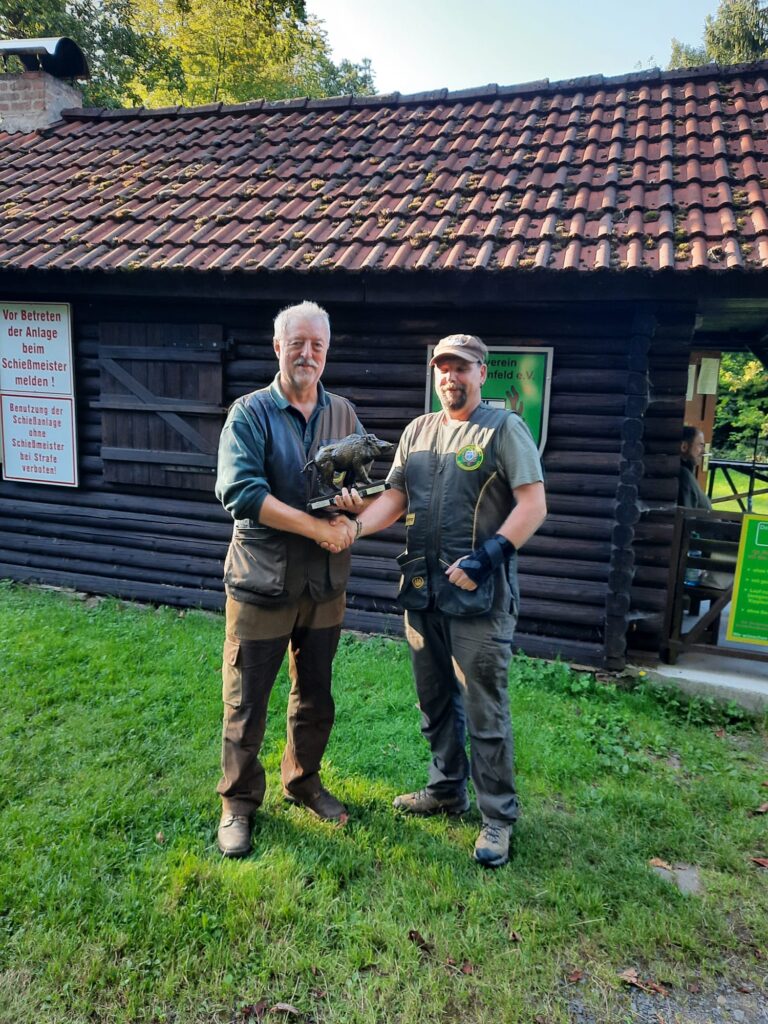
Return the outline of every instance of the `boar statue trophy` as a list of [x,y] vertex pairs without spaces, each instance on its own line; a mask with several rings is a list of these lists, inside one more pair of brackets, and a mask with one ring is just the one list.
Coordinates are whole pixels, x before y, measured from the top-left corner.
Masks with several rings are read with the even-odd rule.
[[308,511],[319,511],[333,506],[334,498],[343,487],[355,487],[363,498],[388,489],[389,485],[383,481],[376,482],[371,480],[369,472],[373,460],[392,451],[394,445],[378,438],[372,433],[361,434],[351,434],[336,442],[322,446],[304,468],[304,473],[314,469],[321,495],[309,501],[307,507]]

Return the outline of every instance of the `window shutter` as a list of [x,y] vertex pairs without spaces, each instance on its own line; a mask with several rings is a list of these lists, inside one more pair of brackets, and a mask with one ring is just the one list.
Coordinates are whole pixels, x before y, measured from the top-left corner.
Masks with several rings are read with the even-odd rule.
[[218,440],[224,418],[222,353],[224,346],[221,325],[123,324],[100,324],[99,366],[100,370],[100,398],[96,406],[102,411],[102,456],[105,483],[209,491],[214,487]]

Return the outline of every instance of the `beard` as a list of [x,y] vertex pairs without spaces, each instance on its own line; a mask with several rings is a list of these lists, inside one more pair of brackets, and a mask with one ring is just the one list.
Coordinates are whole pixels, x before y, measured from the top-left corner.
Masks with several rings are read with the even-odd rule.
[[459,410],[463,408],[467,401],[467,390],[462,387],[454,387],[450,388],[440,388],[440,399],[442,404],[445,409],[454,410]]
[[307,382],[316,379],[318,368],[318,364],[312,361],[300,359],[286,368],[285,375],[286,379],[297,389],[307,386]]

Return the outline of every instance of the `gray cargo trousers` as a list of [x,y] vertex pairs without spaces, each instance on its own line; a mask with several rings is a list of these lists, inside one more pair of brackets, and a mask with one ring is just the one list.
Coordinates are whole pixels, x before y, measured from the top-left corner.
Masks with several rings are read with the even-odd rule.
[[[459,797],[465,792],[468,776],[472,780],[483,821],[510,824],[518,818],[518,802],[514,779],[514,748],[508,698],[508,675],[516,618],[508,612],[495,612],[488,616],[466,617],[445,616],[437,612],[407,611],[405,615],[406,636],[410,647],[415,681],[422,717],[422,732],[432,752],[427,785],[428,791],[438,799]],[[465,748],[467,731],[470,743],[470,757],[468,762]]]

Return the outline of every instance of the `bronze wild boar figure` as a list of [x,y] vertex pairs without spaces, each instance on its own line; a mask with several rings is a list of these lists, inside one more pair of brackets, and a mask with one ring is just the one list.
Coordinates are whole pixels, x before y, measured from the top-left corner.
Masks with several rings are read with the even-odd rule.
[[329,489],[334,489],[334,476],[344,472],[344,486],[352,486],[357,483],[366,484],[372,483],[368,473],[368,466],[377,457],[391,451],[393,447],[391,443],[377,438],[373,433],[362,434],[351,434],[337,442],[319,448],[313,459],[304,466],[304,473],[314,465],[324,486]]

